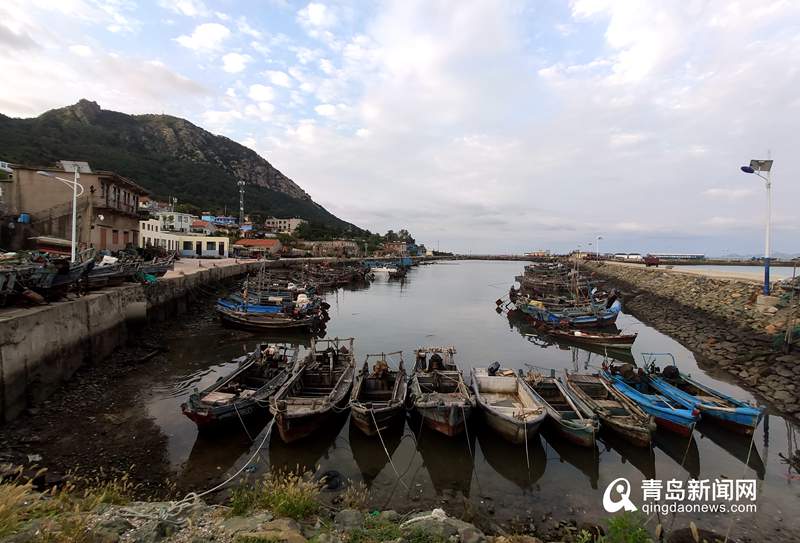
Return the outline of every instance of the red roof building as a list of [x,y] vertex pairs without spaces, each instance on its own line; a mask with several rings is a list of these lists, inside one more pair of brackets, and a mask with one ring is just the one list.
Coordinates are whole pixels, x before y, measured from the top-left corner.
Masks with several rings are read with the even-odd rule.
[[240,252],[277,254],[282,248],[281,242],[277,239],[264,239],[244,238],[236,241],[233,245],[234,250],[238,250]]

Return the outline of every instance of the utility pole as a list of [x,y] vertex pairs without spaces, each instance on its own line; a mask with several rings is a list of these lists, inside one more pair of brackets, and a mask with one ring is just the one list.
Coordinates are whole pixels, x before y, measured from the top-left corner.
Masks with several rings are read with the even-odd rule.
[[240,228],[244,223],[244,191],[245,183],[243,179],[238,182],[239,190],[239,222]]

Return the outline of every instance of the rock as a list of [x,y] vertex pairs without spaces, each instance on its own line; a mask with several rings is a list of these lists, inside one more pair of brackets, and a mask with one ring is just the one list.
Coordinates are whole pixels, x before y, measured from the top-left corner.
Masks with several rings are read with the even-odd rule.
[[361,527],[364,525],[365,515],[360,511],[352,509],[345,509],[336,513],[334,520],[334,524],[337,530],[343,532],[349,532]]
[[458,533],[459,539],[461,543],[486,543],[486,538],[482,532],[473,526],[469,526],[461,529]]
[[88,543],[118,543],[120,540],[120,535],[111,531],[100,528],[93,528],[87,535],[87,539]]
[[789,402],[794,399],[794,395],[787,391],[783,390],[778,390],[773,393],[772,396],[776,401],[783,402]]
[[116,517],[117,518],[111,518],[98,523],[96,527],[105,530],[121,535],[129,530],[133,529],[133,525],[125,519]]
[[236,516],[225,519],[221,524],[221,529],[232,535],[241,532],[250,532],[259,531],[264,523],[271,521],[274,517],[269,513],[261,513],[245,517]]
[[162,540],[176,533],[180,529],[173,523],[162,520],[154,521],[147,522],[136,530],[131,536],[131,540],[135,543],[154,543]]
[[444,511],[440,509],[435,509],[431,512],[418,515],[401,524],[400,528],[404,535],[410,535],[419,532],[440,537],[445,539],[454,538],[459,535],[462,530],[465,530],[465,534],[475,538],[480,538],[472,541],[485,541],[485,536],[476,528],[470,524],[454,518],[448,517]]
[[267,541],[275,543],[306,543],[306,538],[302,535],[299,525],[294,521],[290,519],[279,519],[266,523],[259,531],[245,532],[239,533],[234,541],[237,543],[262,543]]
[[400,514],[393,510],[386,510],[388,511],[383,511],[379,513],[378,518],[387,522],[395,523],[400,520]]

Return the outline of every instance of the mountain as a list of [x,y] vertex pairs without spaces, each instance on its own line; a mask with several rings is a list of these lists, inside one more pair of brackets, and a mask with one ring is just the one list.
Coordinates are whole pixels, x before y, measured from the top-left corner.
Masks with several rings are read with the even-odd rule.
[[63,159],[88,161],[93,169],[114,171],[134,180],[149,190],[156,199],[177,197],[179,203],[190,204],[199,208],[220,211],[227,207],[229,214],[237,215],[239,206],[238,181],[245,181],[245,209],[247,213],[265,216],[298,217],[329,227],[345,230],[360,230],[354,226],[336,217],[314,201],[302,188],[255,152],[225,137],[213,134],[183,119],[167,115],[132,115],[101,109],[97,103],[85,99],[73,105],[48,111],[38,117],[26,119],[11,118],[0,114],[0,160],[33,165],[49,165]]

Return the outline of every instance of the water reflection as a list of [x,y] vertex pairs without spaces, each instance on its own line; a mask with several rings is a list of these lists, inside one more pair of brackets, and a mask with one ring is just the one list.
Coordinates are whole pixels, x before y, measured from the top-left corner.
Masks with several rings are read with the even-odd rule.
[[755,473],[758,479],[763,480],[765,476],[766,470],[765,466],[756,446],[751,446],[752,442],[749,436],[745,438],[740,434],[734,433],[723,428],[715,425],[710,421],[705,421],[701,420],[697,425],[695,430],[701,439],[709,439],[721,448],[726,451],[743,464],[747,464]]
[[675,434],[658,431],[653,435],[653,441],[656,447],[665,453],[680,467],[688,473],[689,477],[694,478],[699,478],[700,474],[700,456],[696,441],[693,435],[686,437],[682,437]]
[[361,477],[367,486],[371,486],[373,482],[386,467],[389,462],[389,458],[394,455],[403,438],[403,432],[396,428],[381,433],[382,441],[375,437],[367,436],[353,424],[349,424],[349,442],[353,458],[360,472]]
[[625,439],[613,432],[602,431],[599,436],[599,440],[601,447],[601,454],[613,450],[619,455],[618,461],[622,464],[628,463],[634,466],[642,475],[646,479],[652,479],[656,478],[656,470],[654,450],[650,447],[643,447],[635,446]]
[[[457,491],[469,497],[472,483],[474,467],[475,437],[474,429],[454,438],[426,429],[424,425],[417,440],[417,450],[422,459],[424,469],[426,470],[436,494],[440,495],[448,491]],[[418,427],[420,421],[416,418],[409,418],[412,427]]]
[[[599,469],[599,451],[596,445],[591,448],[574,444],[564,439],[550,425],[546,425],[541,432],[547,441],[548,446],[555,452],[556,459],[561,462],[567,462],[579,470],[588,480],[592,489],[598,489]],[[552,460],[554,455],[548,454],[548,460]]]
[[489,466],[504,479],[524,491],[532,488],[545,472],[547,461],[547,457],[539,435],[528,441],[527,446],[517,446],[501,439],[488,428],[481,426],[476,431],[480,450]]

